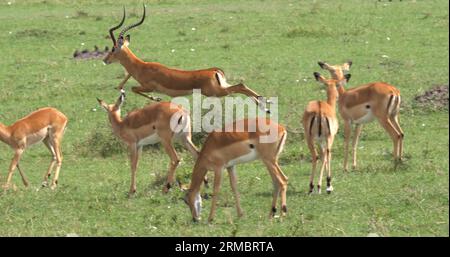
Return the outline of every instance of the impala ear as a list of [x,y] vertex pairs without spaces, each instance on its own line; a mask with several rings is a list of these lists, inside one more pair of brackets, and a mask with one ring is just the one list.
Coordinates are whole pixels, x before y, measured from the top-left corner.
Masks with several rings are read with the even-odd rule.
[[347,82],[350,80],[351,76],[351,74],[347,74],[345,75],[344,75],[346,83]]
[[319,61],[318,64],[323,70],[325,67],[325,63],[321,61]]
[[127,37],[125,38],[128,43],[130,42],[130,35],[129,34],[125,36]]
[[108,107],[106,103],[102,100],[98,98],[96,98],[101,107],[108,111]]
[[121,107],[125,99],[125,92],[122,88],[121,93],[119,97],[116,102],[115,106],[119,108]]
[[313,74],[316,80],[316,81],[323,82],[325,81],[325,78],[318,72],[314,72]]
[[349,60],[345,63],[347,63],[349,68],[352,66],[352,60]]

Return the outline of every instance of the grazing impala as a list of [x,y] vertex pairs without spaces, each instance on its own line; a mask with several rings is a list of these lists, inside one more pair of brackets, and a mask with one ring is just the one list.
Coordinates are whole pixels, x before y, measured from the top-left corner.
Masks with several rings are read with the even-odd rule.
[[47,182],[56,163],[56,168],[52,182],[50,187],[52,190],[56,188],[62,161],[61,143],[68,120],[66,116],[55,108],[46,107],[37,110],[17,121],[10,126],[6,126],[0,122],[0,140],[9,145],[14,150],[15,154],[11,162],[5,186],[5,188],[9,188],[14,170],[17,168],[22,178],[23,184],[27,187],[29,184],[25,175],[19,165],[20,159],[25,150],[32,145],[42,141],[52,154],[52,159],[49,167],[43,178],[42,186],[47,186]]
[[241,83],[233,86],[227,83],[224,73],[220,68],[213,68],[189,71],[170,68],[155,62],[144,62],[132,53],[128,47],[130,42],[130,37],[128,34],[124,39],[124,34],[129,30],[142,24],[145,18],[145,4],[144,7],[144,12],[141,20],[134,24],[124,28],[119,34],[117,41],[113,32],[124,24],[125,17],[125,9],[124,9],[122,21],[116,26],[109,30],[113,45],[112,49],[104,59],[104,63],[107,64],[118,62],[125,68],[128,73],[123,81],[119,85],[118,89],[122,89],[129,78],[133,77],[141,86],[131,88],[133,92],[153,100],[161,101],[144,93],[153,92],[153,91],[162,93],[172,97],[181,96],[192,94],[193,89],[200,89],[202,94],[206,96],[211,96],[220,97],[235,93],[240,93],[252,98],[261,108],[270,113],[265,107],[265,103],[260,100],[261,96]]
[[331,182],[331,150],[336,133],[338,129],[338,121],[336,117],[336,102],[338,95],[337,88],[341,87],[344,83],[350,79],[350,74],[345,75],[345,81],[332,79],[328,80],[315,71],[314,75],[316,80],[327,86],[327,101],[313,101],[309,102],[304,112],[303,119],[303,125],[307,144],[312,156],[312,170],[310,178],[310,186],[309,193],[314,192],[314,179],[318,157],[315,144],[318,143],[320,151],[322,163],[317,188],[318,193],[320,194],[324,168],[326,167],[327,171],[327,193],[331,193],[333,189]]
[[[267,168],[272,178],[274,188],[272,205],[270,217],[274,216],[276,211],[277,197],[281,197],[282,216],[287,212],[286,202],[287,178],[283,173],[278,164],[278,158],[283,148],[286,138],[287,131],[282,127],[269,119],[244,119],[231,124],[235,128],[242,127],[244,132],[236,132],[232,129],[225,129],[232,132],[214,132],[210,133],[205,142],[194,167],[190,187],[185,198],[186,203],[189,205],[194,222],[200,220],[201,203],[200,188],[202,180],[209,169],[215,172],[213,195],[209,221],[213,220],[217,203],[218,194],[220,190],[222,173],[225,167],[229,174],[231,187],[235,197],[236,205],[238,216],[242,216],[243,214],[240,204],[240,198],[237,189],[237,181],[234,167],[238,164],[252,161],[257,159],[261,159]],[[265,142],[261,138],[269,135],[269,131],[272,133],[273,140]]]
[[197,158],[198,150],[191,140],[191,127],[189,114],[182,108],[169,102],[162,102],[148,105],[141,109],[134,110],[122,119],[121,117],[120,110],[125,98],[125,94],[123,90],[115,104],[109,105],[97,98],[98,102],[107,112],[114,134],[127,144],[130,153],[131,173],[131,184],[129,194],[131,197],[136,191],[136,173],[139,156],[144,145],[156,144],[160,141],[171,160],[169,167],[167,181],[163,188],[163,192],[168,192],[172,185],[175,179],[175,171],[180,161],[172,141],[179,138],[194,158]]
[[[399,90],[392,85],[382,82],[373,82],[346,91],[342,86],[338,88],[339,96],[339,111],[341,116],[344,120],[345,148],[344,169],[348,171],[348,148],[351,135],[352,123],[356,124],[353,140],[353,168],[356,168],[356,153],[358,141],[362,128],[362,124],[368,123],[372,121],[376,118],[385,130],[390,136],[394,145],[394,159],[396,163],[401,160],[403,152],[403,142],[404,134],[399,124],[398,119],[401,99]],[[344,72],[348,71],[352,64],[350,60],[342,65],[337,65],[333,66],[323,62],[317,62],[322,69],[328,70],[334,79],[342,79]]]

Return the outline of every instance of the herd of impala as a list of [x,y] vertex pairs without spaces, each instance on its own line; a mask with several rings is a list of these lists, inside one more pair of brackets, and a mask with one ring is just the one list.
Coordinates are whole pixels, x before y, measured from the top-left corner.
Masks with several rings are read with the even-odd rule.
[[[127,72],[125,79],[119,84],[120,95],[115,104],[108,104],[97,98],[98,102],[107,112],[114,134],[127,144],[130,153],[131,175],[130,196],[136,192],[136,172],[140,153],[144,145],[161,143],[170,158],[170,163],[167,178],[163,191],[168,192],[175,182],[175,170],[181,161],[173,145],[175,139],[180,140],[196,161],[194,166],[190,184],[184,200],[189,206],[194,220],[200,220],[201,202],[200,190],[202,183],[207,183],[207,171],[214,171],[214,181],[212,202],[209,221],[214,217],[223,170],[227,169],[235,199],[238,216],[242,216],[236,176],[236,165],[258,159],[262,161],[268,170],[273,182],[273,198],[269,217],[274,217],[277,210],[277,200],[280,196],[282,217],[287,214],[286,195],[288,179],[279,166],[278,159],[286,140],[287,132],[285,128],[268,118],[259,118],[239,120],[224,126],[243,127],[243,131],[237,132],[232,129],[209,134],[201,150],[194,145],[191,139],[191,120],[188,112],[179,106],[145,94],[151,92],[158,92],[172,97],[192,94],[194,89],[201,89],[201,93],[207,96],[220,97],[236,93],[240,93],[252,98],[260,108],[270,113],[266,106],[266,100],[243,84],[232,85],[228,84],[223,71],[218,68],[189,71],[170,68],[155,62],[144,62],[129,50],[130,35],[124,36],[127,31],[142,24],[145,18],[145,6],[141,21],[123,29],[116,38],[113,32],[121,27],[125,20],[125,7],[121,23],[108,30],[114,46],[102,62],[106,64],[119,62]],[[331,78],[327,79],[318,72],[314,72],[315,79],[326,86],[327,97],[325,101],[318,100],[309,102],[305,109],[302,121],[306,142],[312,157],[312,168],[309,187],[309,193],[314,192],[314,179],[318,159],[322,160],[316,192],[321,193],[322,173],[327,170],[327,192],[331,194],[331,148],[338,129],[338,120],[336,114],[336,102],[341,117],[344,122],[345,145],[344,170],[348,171],[348,153],[352,127],[355,123],[355,130],[352,142],[353,156],[353,168],[356,168],[356,153],[359,136],[363,125],[376,119],[390,136],[394,145],[393,155],[396,162],[401,161],[403,148],[403,133],[398,121],[400,102],[400,92],[394,86],[381,82],[368,83],[345,91],[345,86],[350,78],[349,70],[353,62],[349,61],[341,65],[331,65],[324,62],[318,62],[319,66],[330,73]],[[42,141],[52,154],[52,159],[43,179],[42,186],[46,187],[55,167],[50,188],[56,189],[62,161],[61,142],[69,119],[57,109],[47,107],[35,111],[8,127],[0,122],[0,140],[12,147],[14,156],[10,164],[4,188],[9,188],[14,170],[18,169],[25,186],[28,186],[28,180],[19,165],[21,156],[27,147]],[[125,117],[121,118],[121,107],[125,99],[124,85],[131,76],[141,85],[131,89],[134,92],[157,102],[131,112]],[[270,142],[261,142],[261,137],[268,133],[267,127],[276,132],[275,139]],[[265,128],[261,130],[261,123]]]

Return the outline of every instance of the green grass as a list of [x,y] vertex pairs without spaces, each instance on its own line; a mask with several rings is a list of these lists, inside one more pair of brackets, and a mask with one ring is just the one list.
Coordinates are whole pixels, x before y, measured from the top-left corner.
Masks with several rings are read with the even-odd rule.
[[[239,186],[245,217],[237,219],[227,175],[224,180],[214,224],[192,224],[189,209],[181,200],[183,193],[176,188],[164,196],[161,191],[169,160],[160,147],[150,147],[143,152],[138,173],[138,194],[133,200],[126,197],[130,181],[130,168],[125,147],[113,141],[106,115],[97,104],[95,96],[112,103],[117,97],[116,87],[124,74],[119,64],[103,66],[100,60],[75,61],[70,57],[76,49],[110,46],[112,42],[105,38],[109,28],[120,20],[121,5],[125,4],[129,13],[128,23],[137,20],[141,12],[141,1],[75,1],[51,0],[22,2],[11,0],[12,4],[0,3],[0,88],[0,121],[8,125],[39,107],[53,106],[65,113],[70,119],[63,143],[64,159],[57,191],[39,190],[41,179],[50,161],[50,156],[43,144],[25,151],[21,164],[32,184],[28,189],[24,188],[17,173],[13,177],[18,190],[0,194],[0,236],[63,236],[72,232],[83,236],[365,236],[370,233],[386,236],[449,236],[449,207],[448,110],[421,109],[415,106],[414,97],[434,85],[449,84],[448,2],[444,0],[388,2],[348,0],[342,1],[269,1],[260,0],[238,1],[146,1],[149,14],[144,24],[131,32],[131,49],[141,58],[184,69],[198,69],[216,66],[224,69],[230,82],[243,81],[256,91],[267,96],[279,96],[280,122],[288,128],[288,140],[280,161],[283,170],[289,178],[287,202],[289,211],[286,219],[269,221],[272,185],[265,167],[258,162],[238,166]],[[313,79],[312,73],[319,70],[317,60],[340,63],[348,59],[353,59],[351,87],[373,81],[386,81],[398,87],[402,93],[401,124],[405,132],[405,162],[395,171],[391,155],[392,143],[377,122],[365,126],[361,136],[358,169],[348,173],[343,173],[343,140],[342,125],[333,148],[334,191],[332,195],[307,195],[310,160],[300,123],[302,113],[307,101],[326,98],[324,92]],[[176,175],[188,184],[193,162],[187,151],[181,150],[183,160]],[[1,180],[5,179],[12,153],[8,146],[0,144]],[[124,112],[148,103],[143,97],[129,93]],[[205,221],[211,202],[206,199],[203,217]],[[126,89],[138,83],[133,80],[129,80]]]

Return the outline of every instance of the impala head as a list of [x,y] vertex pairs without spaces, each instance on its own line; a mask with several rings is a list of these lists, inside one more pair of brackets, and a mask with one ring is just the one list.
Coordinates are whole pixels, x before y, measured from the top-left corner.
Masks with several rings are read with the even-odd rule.
[[115,104],[108,104],[102,100],[98,98],[97,99],[97,100],[101,106],[103,108],[107,111],[109,115],[119,115],[120,117],[120,109],[125,99],[125,91],[121,89],[121,93]]
[[351,59],[343,64],[339,65],[331,65],[325,62],[319,61],[318,64],[321,68],[329,71],[333,79],[344,79],[344,75],[349,73],[352,63]]
[[127,49],[130,41],[130,35],[126,35],[124,38],[124,34],[131,29],[140,25],[144,22],[146,14],[146,7],[144,3],[143,8],[143,15],[140,21],[136,23],[126,27],[119,33],[117,40],[116,39],[113,32],[122,26],[125,20],[126,13],[125,12],[125,8],[123,8],[123,17],[121,22],[116,26],[112,27],[109,31],[113,44],[113,46],[111,50],[103,60],[104,64],[110,64],[116,62],[120,60],[121,56],[125,55],[124,50]]
[[317,72],[314,72],[314,76],[317,81],[322,83],[329,88],[333,87],[336,88],[343,86],[348,82],[351,77],[351,74],[345,74],[343,79],[339,80],[333,79],[327,79]]
[[200,217],[202,205],[202,199],[199,192],[194,193],[189,189],[186,194],[184,198],[185,203],[189,206],[193,219],[194,222],[196,222],[200,220]]

